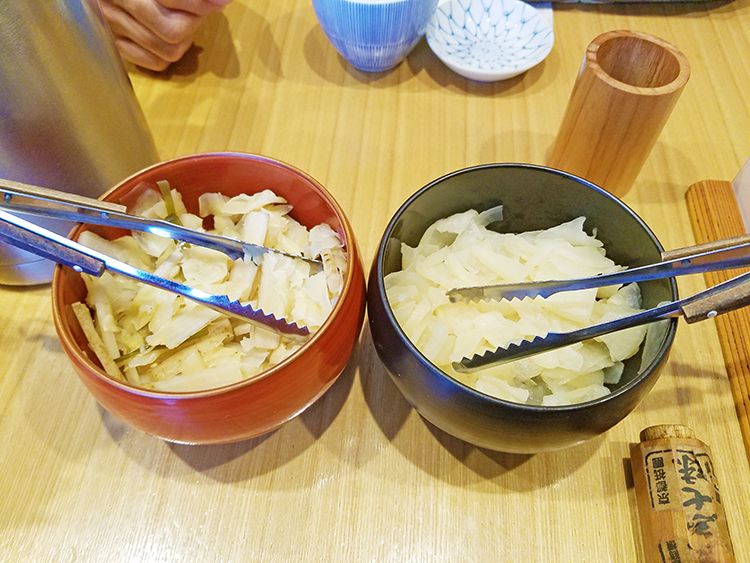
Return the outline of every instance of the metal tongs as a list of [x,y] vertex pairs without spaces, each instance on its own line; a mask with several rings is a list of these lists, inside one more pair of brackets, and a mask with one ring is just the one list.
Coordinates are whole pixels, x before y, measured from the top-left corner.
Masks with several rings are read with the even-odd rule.
[[[451,302],[536,297],[547,297],[559,292],[594,288],[659,279],[697,273],[735,268],[750,265],[750,235],[747,235],[663,252],[659,262],[614,273],[587,278],[456,288],[447,292]],[[683,317],[689,323],[701,321],[750,304],[750,271],[686,298],[662,304],[633,315],[566,333],[550,333],[481,354],[454,363],[453,368],[460,372],[470,372],[511,361],[613,332],[665,319]]]
[[310,331],[305,327],[229,299],[224,295],[213,295],[192,287],[160,277],[103,254],[7,212],[2,209],[17,213],[142,231],[219,251],[234,259],[249,258],[256,261],[267,251],[306,261],[318,271],[323,267],[321,262],[294,254],[221,236],[193,230],[167,221],[144,218],[128,214],[125,206],[13,181],[0,179],[0,240],[73,269],[98,277],[109,270],[180,295],[228,315],[260,324],[264,327],[286,335],[307,336]]

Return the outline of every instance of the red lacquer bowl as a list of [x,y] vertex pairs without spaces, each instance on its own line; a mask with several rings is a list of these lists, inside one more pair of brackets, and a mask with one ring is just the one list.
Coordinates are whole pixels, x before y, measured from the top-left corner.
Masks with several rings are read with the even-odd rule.
[[[358,338],[364,315],[365,287],[363,272],[352,228],[341,209],[329,193],[314,179],[291,166],[265,157],[236,153],[214,153],[184,157],[154,165],[125,180],[102,197],[108,201],[131,205],[146,186],[160,180],[168,180],[172,187],[179,190],[189,211],[196,212],[200,193],[220,192],[230,196],[270,189],[287,200],[293,207],[292,216],[307,227],[326,222],[340,234],[348,252],[348,270],[342,295],[326,322],[298,351],[274,367],[252,379],[227,386],[200,392],[178,393],[154,392],[133,387],[114,380],[107,376],[89,347],[69,305],[85,298],[86,290],[80,275],[68,268],[57,267],[52,284],[54,322],[63,347],[83,382],[101,405],[118,418],[143,431],[170,441],[185,443],[224,443],[238,441],[269,432],[303,411],[327,390],[346,366]],[[84,230],[90,228],[102,236],[112,239],[124,233],[121,229],[79,226],[70,233],[74,239]]]

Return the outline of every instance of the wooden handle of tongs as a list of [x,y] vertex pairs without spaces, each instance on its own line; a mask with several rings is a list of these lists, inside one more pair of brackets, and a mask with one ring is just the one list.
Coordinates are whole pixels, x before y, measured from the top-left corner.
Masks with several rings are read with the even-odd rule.
[[750,273],[746,273],[716,285],[696,295],[694,299],[688,299],[687,303],[680,307],[686,321],[692,323],[715,317],[721,314],[750,305]]
[[743,235],[686,247],[661,252],[662,260],[666,261],[720,249],[732,247],[733,246],[750,242],[750,235]]

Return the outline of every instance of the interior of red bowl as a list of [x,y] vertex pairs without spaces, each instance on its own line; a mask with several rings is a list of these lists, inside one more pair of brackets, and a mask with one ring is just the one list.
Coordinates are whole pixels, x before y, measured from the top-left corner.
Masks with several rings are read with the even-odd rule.
[[[353,246],[351,231],[340,208],[328,193],[311,177],[289,165],[261,156],[237,153],[216,153],[183,157],[155,165],[130,177],[104,195],[101,199],[132,206],[144,190],[155,187],[157,181],[166,180],[182,194],[186,209],[197,214],[199,197],[202,193],[219,192],[229,196],[255,193],[268,188],[284,198],[294,207],[290,215],[296,220],[309,228],[321,223],[328,223],[339,235],[348,249]],[[81,351],[93,365],[100,367],[100,363],[91,349],[71,309],[70,304],[86,299],[86,289],[81,276],[68,268],[57,267],[52,290],[62,339],[70,347]],[[71,231],[71,238],[76,239],[83,230],[91,230],[111,240],[127,232],[118,228],[82,225]],[[351,267],[345,286],[349,286]],[[100,368],[102,377],[106,377]]]
[[251,194],[268,188],[289,201],[294,208],[291,214],[295,219],[309,227],[326,222],[343,237],[345,233],[335,205],[325,190],[313,179],[302,172],[288,165],[265,157],[232,153],[219,153],[185,157],[159,164],[134,175],[106,194],[103,199],[131,206],[142,192],[145,184],[154,186],[158,180],[168,180],[173,188],[177,189],[182,193],[187,210],[197,212],[199,195],[208,192],[219,192],[231,196],[247,193]]

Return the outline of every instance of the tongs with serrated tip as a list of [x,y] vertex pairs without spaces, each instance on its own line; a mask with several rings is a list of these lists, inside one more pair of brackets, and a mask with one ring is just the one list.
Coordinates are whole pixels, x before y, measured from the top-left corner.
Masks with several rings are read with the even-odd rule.
[[308,328],[253,308],[238,301],[231,301],[226,295],[213,295],[192,287],[160,277],[103,254],[4,211],[0,210],[0,240],[17,247],[71,268],[80,273],[85,273],[99,278],[107,269],[139,281],[177,294],[221,312],[240,319],[256,323],[264,327],[285,335],[303,337],[309,334]]
[[249,258],[257,263],[262,254],[270,252],[305,261],[317,272],[322,269],[322,262],[299,255],[227,237],[194,230],[164,220],[150,219],[128,214],[125,206],[4,179],[0,179],[0,208],[16,213],[136,230],[212,249],[223,253],[233,259]]
[[559,292],[596,288],[704,272],[722,270],[750,265],[750,234],[729,239],[662,252],[662,261],[640,267],[632,268],[609,274],[577,279],[528,282],[467,287],[451,289],[447,293],[451,302],[541,297],[545,298]]
[[[481,354],[454,363],[453,368],[460,372],[470,372],[501,364],[617,331],[665,319],[683,317],[689,323],[701,321],[750,304],[750,271],[686,298],[663,304],[629,316],[566,333],[550,333]],[[693,273],[733,268],[750,264],[750,235],[733,238],[675,250],[662,253],[663,262],[611,274],[576,280],[533,282],[526,284],[514,284],[509,291],[504,291],[505,286],[487,286],[491,290],[477,299],[505,299],[538,296],[545,297],[558,292],[606,286],[616,284],[644,281]],[[475,299],[475,293],[451,300]],[[462,295],[462,289],[452,290],[452,296]],[[634,277],[624,277],[635,272],[640,272]],[[474,290],[483,288],[468,288]]]

